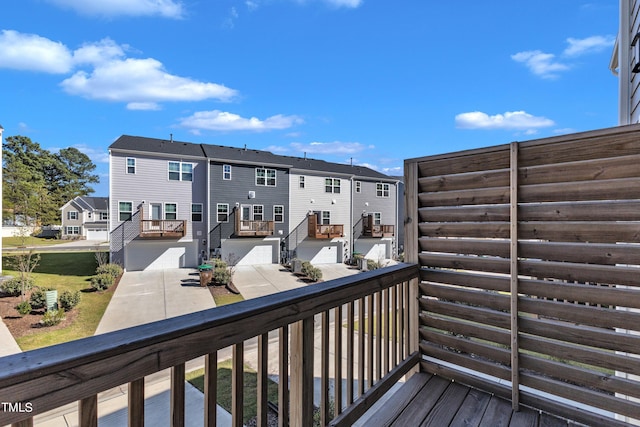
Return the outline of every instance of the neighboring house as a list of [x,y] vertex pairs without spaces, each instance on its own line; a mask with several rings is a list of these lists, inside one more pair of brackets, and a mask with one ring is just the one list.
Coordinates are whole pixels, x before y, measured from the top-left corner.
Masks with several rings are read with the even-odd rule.
[[[110,146],[111,170],[111,244],[112,260],[120,263],[128,270],[176,267],[193,267],[211,256],[218,256],[235,264],[270,264],[295,257],[317,263],[334,263],[348,260],[356,242],[368,252],[377,248],[374,258],[392,258],[396,253],[394,235],[397,219],[397,180],[365,167],[332,163],[311,159],[277,155],[264,151],[204,144],[196,144],[130,136],[122,136]],[[368,202],[376,220],[387,227],[385,235],[367,236],[354,234],[354,223],[361,220],[362,213],[355,214],[354,203],[358,203],[358,210]],[[363,193],[356,199],[353,190],[356,179],[365,184]],[[375,196],[379,183],[380,197]]]
[[109,214],[109,197],[102,197],[77,196],[60,208],[62,220],[61,239],[79,239],[109,241],[109,230],[108,226]]
[[207,249],[207,165],[201,146],[197,145],[149,138],[122,136],[110,146],[111,257],[113,262],[119,263],[129,270],[136,270],[190,267],[197,266]]
[[281,156],[276,156],[269,152],[203,144],[202,147],[209,163],[209,186],[208,191],[210,211],[209,228],[209,251],[234,264],[265,264],[278,263],[280,258],[280,240],[288,234],[289,222],[289,166],[282,163]]
[[619,125],[633,124],[640,122],[640,70],[640,2],[636,0],[620,0],[620,27],[610,63],[610,70],[619,77]]

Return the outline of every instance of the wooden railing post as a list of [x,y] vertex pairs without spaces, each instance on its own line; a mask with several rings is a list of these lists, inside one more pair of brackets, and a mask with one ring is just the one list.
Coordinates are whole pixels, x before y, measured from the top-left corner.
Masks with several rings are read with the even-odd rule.
[[[144,427],[144,406],[145,394],[144,390],[145,379],[143,377],[128,384],[128,427]],[[97,409],[96,411],[96,422],[97,420]],[[96,410],[97,408],[97,400],[96,402]]]
[[204,401],[205,405],[204,412],[204,427],[216,427],[217,423],[217,352],[213,352],[205,356],[204,396]]
[[171,367],[171,384],[170,401],[171,423],[171,427],[183,427],[185,423],[185,363]]
[[314,372],[313,368],[314,346],[314,320],[312,316],[291,325],[291,392],[290,396],[291,400],[290,407],[291,414],[290,423],[292,427],[305,427],[313,425],[313,418]]

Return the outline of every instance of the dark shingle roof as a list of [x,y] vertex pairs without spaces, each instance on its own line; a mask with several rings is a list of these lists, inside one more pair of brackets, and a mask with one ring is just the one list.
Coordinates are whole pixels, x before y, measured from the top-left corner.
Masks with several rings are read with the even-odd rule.
[[110,145],[110,149],[137,151],[145,152],[198,157],[204,157],[203,151],[200,145],[186,142],[174,141],[143,137],[123,135]]
[[267,151],[207,144],[199,144],[142,137],[123,135],[108,148],[115,149],[189,156],[202,157],[223,161],[247,163],[259,165],[270,165],[303,170],[350,175],[354,175],[358,177],[389,180],[394,178],[364,166],[335,163],[315,159],[278,155]]
[[88,204],[95,210],[108,210],[109,208],[109,198],[107,197],[96,197],[82,196],[82,199]]

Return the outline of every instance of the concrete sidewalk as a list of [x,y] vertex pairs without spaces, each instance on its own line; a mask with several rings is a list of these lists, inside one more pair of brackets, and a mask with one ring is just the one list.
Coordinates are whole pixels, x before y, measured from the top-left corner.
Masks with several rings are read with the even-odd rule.
[[16,354],[21,352],[21,350],[13,336],[10,332],[6,325],[0,317],[0,358],[7,355]]

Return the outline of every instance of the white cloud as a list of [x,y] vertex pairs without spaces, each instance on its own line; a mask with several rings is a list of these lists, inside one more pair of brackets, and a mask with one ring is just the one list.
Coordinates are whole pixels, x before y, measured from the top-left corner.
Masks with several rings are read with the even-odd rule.
[[615,43],[615,36],[592,36],[582,39],[568,38],[566,42],[570,45],[563,51],[564,55],[574,57],[611,48]]
[[403,167],[402,166],[398,166],[396,167],[392,167],[382,168],[382,172],[388,175],[395,176],[403,175],[404,171]]
[[539,76],[545,78],[554,78],[558,77],[558,72],[565,71],[571,68],[566,64],[564,64],[555,60],[555,55],[543,52],[538,50],[532,51],[525,51],[517,53],[510,57],[517,62],[524,63],[530,70],[530,71]]
[[61,83],[64,90],[69,94],[82,96],[91,99],[136,103],[167,101],[196,101],[208,99],[229,100],[237,95],[237,91],[218,84],[201,82],[167,73],[160,62],[152,58],[142,59],[129,58],[122,60],[115,60],[97,65],[91,73],[79,71]]
[[73,52],[73,60],[76,65],[100,65],[116,59],[125,57],[125,49],[129,49],[127,45],[123,46],[117,45],[112,39],[107,38],[95,43],[86,43],[81,47],[77,49]]
[[161,110],[161,108],[159,104],[152,102],[130,102],[132,103],[128,103],[126,108],[129,110],[145,110],[149,111],[152,110],[154,111]]
[[180,126],[197,130],[230,131],[252,131],[259,132],[289,128],[304,121],[296,115],[286,116],[281,114],[272,116],[262,120],[255,117],[245,118],[235,114],[218,110],[212,111],[203,111],[197,112],[189,117],[181,119]]
[[55,42],[43,37],[33,34],[20,33],[13,30],[3,30],[0,34],[0,52],[2,52],[2,58],[0,61],[0,68],[35,71],[57,74],[62,73],[68,73],[72,68],[72,54],[66,46],[59,42]]
[[525,51],[519,52],[510,56],[514,61],[522,63],[534,74],[544,78],[550,79],[557,78],[559,74],[572,68],[573,62],[577,57],[591,53],[595,53],[612,47],[615,42],[615,36],[591,36],[583,39],[567,38],[568,47],[562,52],[561,59],[558,59],[555,54],[543,52],[539,50]]
[[51,3],[74,10],[79,13],[87,15],[110,16],[159,16],[177,19],[183,17],[184,11],[181,2],[172,0],[47,0]]
[[363,2],[362,0],[323,0],[327,3],[333,6],[340,7],[358,8]]
[[332,142],[313,142],[306,144],[294,142],[289,145],[295,150],[308,153],[331,154],[352,154],[375,148],[373,145],[367,145],[357,142],[349,142],[336,141]]
[[75,144],[73,148],[77,148],[80,151],[85,154],[95,163],[109,163],[109,153],[105,150],[98,150],[85,144]]
[[549,119],[544,117],[537,117],[523,111],[508,112],[491,116],[483,112],[476,111],[458,114],[455,118],[456,127],[466,129],[507,129],[528,131],[539,128],[552,126],[556,123]]

